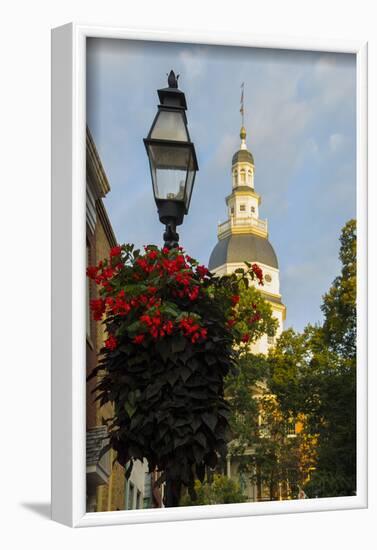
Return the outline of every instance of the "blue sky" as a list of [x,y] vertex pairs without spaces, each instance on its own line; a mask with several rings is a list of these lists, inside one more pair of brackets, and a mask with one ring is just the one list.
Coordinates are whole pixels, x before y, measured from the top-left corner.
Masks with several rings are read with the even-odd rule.
[[345,222],[356,215],[356,68],[354,55],[276,50],[104,39],[87,40],[87,122],[95,141],[111,186],[111,191],[104,201],[119,242],[134,242],[138,247],[151,243],[161,244],[163,227],[159,222],[153,197],[149,167],[143,142],[154,118],[158,101],[156,90],[166,86],[166,73],[173,69],[180,74],[179,85],[186,95],[190,136],[195,144],[199,165],[189,213],[179,230],[181,243],[190,254],[206,264],[217,241],[217,223],[226,219],[225,196],[231,191],[231,158],[240,145],[240,84],[245,81],[245,123],[248,147],[255,159],[255,190],[263,196],[259,217],[268,219],[270,240],[278,256],[282,298],[287,307],[286,326],[300,330],[309,322],[314,323],[322,320],[320,308],[322,297],[341,268],[338,257],[340,231]]

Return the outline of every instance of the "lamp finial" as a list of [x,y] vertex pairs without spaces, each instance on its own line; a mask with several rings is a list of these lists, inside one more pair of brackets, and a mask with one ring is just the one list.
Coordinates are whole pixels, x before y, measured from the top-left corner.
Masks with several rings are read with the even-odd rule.
[[178,88],[178,79],[180,75],[179,74],[176,76],[173,70],[171,70],[168,76],[168,84],[170,88]]

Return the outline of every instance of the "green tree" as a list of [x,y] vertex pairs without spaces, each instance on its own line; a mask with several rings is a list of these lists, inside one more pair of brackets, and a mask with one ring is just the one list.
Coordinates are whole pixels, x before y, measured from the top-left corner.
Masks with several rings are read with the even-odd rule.
[[233,438],[228,447],[233,460],[237,463],[239,474],[256,484],[259,492],[259,497],[271,500],[292,496],[292,490],[303,484],[308,474],[308,467],[313,464],[303,460],[303,451],[308,445],[306,432],[301,429],[299,433],[288,435],[291,428],[296,426],[296,420],[299,416],[293,417],[290,409],[282,409],[276,396],[271,393],[269,365],[268,359],[263,355],[255,355],[249,352],[240,355],[236,375],[230,373],[226,379],[226,394],[230,407],[230,422]]
[[323,326],[323,338],[328,347],[342,357],[352,359],[356,358],[356,254],[356,221],[353,219],[346,223],[342,231],[340,239],[341,246],[339,256],[342,266],[341,273],[334,281],[327,294],[325,294],[323,301],[322,310],[325,318]]
[[344,496],[354,494],[356,487],[356,225],[355,220],[350,220],[343,229],[340,239],[341,244],[339,257],[342,264],[341,274],[337,277],[323,299],[322,310],[324,314],[323,326],[307,326],[301,335],[289,329],[283,333],[269,356],[270,377],[270,388],[277,396],[284,413],[295,415],[299,412],[305,415],[306,429],[314,436],[318,437],[316,468],[305,488],[309,496]]
[[201,482],[196,479],[195,486],[196,498],[194,501],[188,494],[183,497],[180,504],[184,506],[219,504],[241,503],[246,501],[246,498],[243,494],[238,483],[224,475],[216,474],[213,477],[212,481],[207,481]]

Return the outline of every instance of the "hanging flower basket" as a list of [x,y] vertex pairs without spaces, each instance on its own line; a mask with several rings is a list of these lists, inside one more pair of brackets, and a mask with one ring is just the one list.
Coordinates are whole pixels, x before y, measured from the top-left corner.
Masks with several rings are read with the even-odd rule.
[[181,248],[170,249],[147,245],[143,253],[134,249],[133,244],[112,248],[109,258],[87,269],[87,274],[99,287],[99,298],[90,302],[94,319],[106,324],[107,337],[98,366],[92,371],[91,378],[97,376],[96,397],[101,406],[109,402],[114,405],[114,417],[108,422],[109,436],[108,448],[116,450],[117,461],[126,468],[129,476],[135,459],[148,461],[150,471],[156,470],[163,472],[162,479],[170,481],[177,504],[182,483],[193,493],[195,479],[203,480],[206,467],[215,467],[220,457],[224,457],[230,436],[228,421],[228,405],[224,399],[224,378],[235,365],[238,353],[266,331],[266,317],[259,310],[264,308],[263,298],[255,303],[243,302],[241,292],[249,287],[251,280],[256,279],[263,285],[263,273],[256,263],[229,276],[217,277],[212,275],[207,268],[185,254]]

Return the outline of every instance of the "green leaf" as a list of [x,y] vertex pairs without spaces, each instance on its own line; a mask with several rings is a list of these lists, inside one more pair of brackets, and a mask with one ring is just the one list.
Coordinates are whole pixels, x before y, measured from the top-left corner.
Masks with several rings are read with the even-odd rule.
[[187,341],[185,337],[181,336],[176,336],[172,341],[171,345],[172,353],[176,354],[182,352],[183,352],[186,347]]
[[207,413],[203,413],[202,418],[203,422],[207,425],[212,432],[213,432],[216,426],[217,422],[217,415],[213,413],[211,413],[205,412]]

